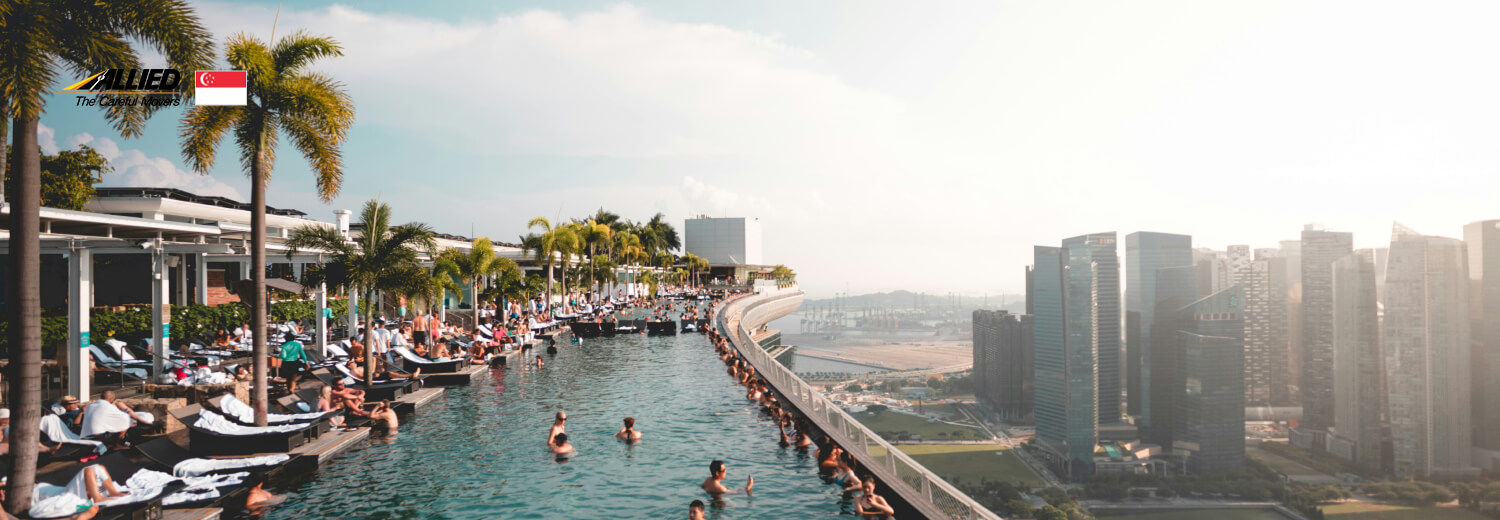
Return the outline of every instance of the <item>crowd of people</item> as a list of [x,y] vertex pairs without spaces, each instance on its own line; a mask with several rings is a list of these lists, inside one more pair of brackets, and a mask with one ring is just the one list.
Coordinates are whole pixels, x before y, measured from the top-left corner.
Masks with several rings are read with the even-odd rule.
[[[710,329],[707,334],[721,361],[725,363],[727,374],[746,389],[746,399],[756,403],[776,427],[780,445],[804,452],[816,448],[820,474],[827,483],[841,487],[841,497],[852,505],[853,513],[868,519],[893,519],[894,508],[876,492],[876,481],[874,476],[868,473],[856,475],[857,462],[852,455],[844,451],[827,436],[814,433],[816,429],[808,419],[795,410],[784,407],[773,389],[751,363],[741,356],[734,344],[716,330]],[[726,494],[751,493],[754,485],[753,475],[747,479],[744,488],[731,490],[723,484],[727,469],[722,461],[716,460],[710,463],[710,476],[701,485],[716,501]],[[702,503],[695,501],[690,506],[689,518],[702,518]]]

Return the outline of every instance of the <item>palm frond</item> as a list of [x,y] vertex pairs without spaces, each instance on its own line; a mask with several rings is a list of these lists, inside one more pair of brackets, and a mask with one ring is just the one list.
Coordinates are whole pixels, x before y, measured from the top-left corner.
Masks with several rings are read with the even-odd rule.
[[243,112],[242,108],[230,106],[195,106],[188,110],[181,123],[179,134],[182,139],[182,154],[191,169],[200,173],[208,173],[214,165],[217,148],[227,130],[236,125]]
[[271,51],[276,69],[284,74],[296,74],[309,63],[320,58],[343,56],[342,47],[336,40],[328,37],[312,35],[302,31],[297,31],[282,38]]

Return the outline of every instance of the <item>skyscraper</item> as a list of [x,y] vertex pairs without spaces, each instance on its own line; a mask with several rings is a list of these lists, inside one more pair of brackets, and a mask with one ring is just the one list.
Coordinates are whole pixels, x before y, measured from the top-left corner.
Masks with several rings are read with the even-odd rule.
[[1149,395],[1149,358],[1152,333],[1150,329],[1155,317],[1157,301],[1156,291],[1157,271],[1164,268],[1192,266],[1191,236],[1153,232],[1136,232],[1126,236],[1126,312],[1127,414],[1148,420]]
[[1173,447],[1177,421],[1178,403],[1186,379],[1182,368],[1182,340],[1177,332],[1181,327],[1178,318],[1179,311],[1196,300],[1198,292],[1199,270],[1195,265],[1157,269],[1155,283],[1155,306],[1152,330],[1164,332],[1153,335],[1148,364],[1150,375],[1149,386],[1149,407],[1141,425],[1143,439],[1167,449]]
[[1063,240],[1062,244],[1068,255],[1069,277],[1069,340],[1094,342],[1096,350],[1098,400],[1097,404],[1098,422],[1102,424],[1121,424],[1124,414],[1124,354],[1121,343],[1122,327],[1119,260],[1116,235],[1113,231],[1078,236]]
[[1006,311],[975,310],[973,314],[974,375],[976,396],[985,402],[1005,420],[1027,419],[1032,413],[1034,395],[1033,332],[1031,316],[1010,314]]
[[1469,223],[1464,228],[1464,238],[1468,255],[1469,281],[1469,309],[1471,333],[1471,376],[1473,404],[1474,445],[1491,450],[1500,450],[1500,319],[1495,318],[1500,315],[1500,219]]
[[1384,349],[1392,356],[1393,365],[1388,368],[1390,421],[1393,440],[1393,469],[1398,476],[1423,476],[1435,473],[1471,469],[1470,341],[1467,256],[1464,243],[1455,239],[1421,235],[1397,223],[1393,230],[1389,253],[1383,324]]
[[1245,302],[1245,372],[1246,400],[1248,406],[1284,406],[1289,404],[1287,362],[1290,354],[1287,335],[1286,290],[1286,259],[1275,256],[1275,250],[1259,250],[1256,258],[1236,272],[1236,278],[1244,290]]
[[1054,457],[1067,477],[1075,480],[1092,472],[1093,449],[1098,440],[1097,409],[1097,350],[1093,342],[1077,340],[1071,332],[1075,320],[1088,324],[1090,313],[1077,316],[1069,299],[1071,281],[1066,248],[1035,246],[1029,304],[1034,312],[1034,375],[1036,387],[1034,406],[1036,438],[1043,449]]
[[1209,248],[1198,248],[1193,250],[1194,262],[1198,269],[1198,276],[1197,285],[1200,299],[1230,286],[1230,270],[1229,257],[1227,251],[1216,251]]
[[1333,317],[1335,417],[1330,449],[1333,454],[1372,470],[1382,470],[1385,466],[1382,445],[1386,402],[1383,358],[1379,337],[1375,267],[1375,250],[1361,249],[1333,263]]
[[1232,286],[1186,306],[1176,313],[1178,327],[1176,334],[1180,347],[1181,386],[1174,389],[1176,404],[1173,452],[1186,454],[1188,471],[1201,474],[1234,472],[1242,469],[1245,455],[1244,402],[1244,326],[1243,291],[1239,286]]
[[1037,436],[1044,449],[1056,457],[1071,480],[1092,473],[1094,447],[1097,443],[1100,422],[1118,423],[1122,413],[1119,285],[1118,260],[1114,233],[1099,233],[1065,239],[1062,247],[1036,246],[1034,252],[1029,303],[1033,310],[1035,399],[1034,408]]
[[1326,231],[1315,225],[1307,225],[1301,235],[1302,303],[1302,359],[1300,385],[1303,407],[1303,426],[1316,430],[1326,430],[1334,420],[1334,399],[1331,375],[1333,371],[1333,305],[1332,266],[1335,261],[1352,253],[1352,233]]

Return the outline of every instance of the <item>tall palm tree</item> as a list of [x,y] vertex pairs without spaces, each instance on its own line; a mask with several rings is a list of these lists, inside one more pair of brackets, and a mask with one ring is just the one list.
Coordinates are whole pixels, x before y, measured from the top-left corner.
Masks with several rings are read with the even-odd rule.
[[595,263],[593,259],[597,256],[599,246],[612,247],[613,230],[608,226],[597,222],[591,219],[583,223],[579,224],[580,236],[588,251],[590,272],[589,278],[590,286],[587,291],[593,292],[593,285],[596,279],[595,274]]
[[[356,240],[346,240],[338,230],[327,226],[305,226],[293,230],[287,244],[289,257],[302,249],[314,249],[328,252],[333,263],[343,265],[352,295],[361,293],[367,302],[373,302],[379,292],[399,292],[410,287],[414,276],[412,268],[418,269],[418,254],[424,252],[431,253],[436,249],[435,232],[425,223],[411,223],[395,226],[390,225],[391,211],[387,204],[375,199],[366,202],[361,212],[362,231]],[[373,348],[366,348],[365,365],[367,382],[372,382],[374,374]],[[374,306],[368,304],[363,306],[363,320],[368,330],[373,325]]]
[[[13,140],[14,166],[12,190],[6,193],[11,203],[7,315],[10,364],[9,403],[13,418],[10,440],[12,458],[5,509],[18,514],[30,507],[35,477],[41,408],[41,348],[40,249],[41,168],[38,136],[39,122],[60,70],[84,76],[109,68],[137,69],[142,67],[134,44],[144,45],[166,56],[168,67],[184,71],[212,68],[213,38],[185,0],[118,0],[103,2],[76,0],[0,0],[0,125],[9,122],[12,132],[0,131],[0,145],[7,136]],[[103,110],[107,119],[124,138],[141,136],[146,119],[157,111],[157,107],[114,107]],[[191,94],[192,81],[183,81],[182,93]],[[149,98],[173,98],[172,93]]]
[[575,223],[567,223],[552,230],[555,247],[561,258],[563,276],[561,277],[563,300],[567,301],[569,293],[568,287],[570,266],[572,266],[574,257],[582,253],[583,249],[581,226]]
[[414,311],[420,314],[424,314],[440,303],[445,291],[449,292],[460,293],[463,289],[455,280],[455,274],[438,265],[428,268],[412,266],[396,276],[399,280],[400,292],[411,300]]
[[681,243],[677,231],[670,223],[666,222],[664,214],[658,213],[642,226],[645,231],[643,241],[653,253],[662,252],[669,252],[681,248]]
[[536,262],[545,262],[547,271],[546,286],[546,304],[550,307],[552,299],[552,291],[554,258],[558,250],[558,237],[554,232],[554,228],[548,219],[539,216],[532,219],[528,222],[528,229],[540,229],[541,233],[534,233],[522,238],[523,250],[533,252]]
[[474,325],[479,325],[480,283],[487,277],[500,275],[508,271],[519,271],[519,267],[511,260],[495,256],[491,240],[486,237],[480,237],[473,240],[470,251],[465,252],[452,248],[444,249],[436,258],[435,265],[445,272],[449,272],[460,282],[469,287],[473,296]]
[[273,48],[258,39],[243,33],[230,37],[226,46],[226,58],[232,69],[248,71],[246,106],[194,106],[184,117],[181,128],[182,154],[193,170],[207,174],[215,163],[217,147],[226,133],[233,132],[242,167],[251,179],[252,205],[250,273],[255,295],[251,302],[251,324],[256,333],[253,345],[255,389],[252,399],[257,424],[265,425],[267,404],[266,387],[267,373],[265,336],[267,313],[265,290],[266,187],[274,165],[277,144],[283,131],[312,167],[319,195],[326,203],[338,194],[343,180],[341,146],[354,119],[353,103],[342,85],[327,75],[306,70],[315,59],[342,56],[342,47],[332,39],[299,32],[282,38]]
[[631,273],[631,265],[641,261],[645,254],[645,250],[638,235],[628,231],[620,232],[615,235],[615,249],[626,269],[627,277],[631,278],[631,283],[635,282]]

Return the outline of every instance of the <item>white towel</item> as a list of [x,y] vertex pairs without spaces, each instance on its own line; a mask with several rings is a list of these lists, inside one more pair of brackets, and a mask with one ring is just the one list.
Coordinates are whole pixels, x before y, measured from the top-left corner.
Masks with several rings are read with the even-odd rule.
[[40,429],[53,443],[77,444],[91,446],[95,452],[101,455],[108,450],[101,442],[83,439],[64,426],[60,417],[56,415],[47,414],[42,416]]
[[300,431],[306,428],[306,423],[258,427],[244,426],[234,423],[215,413],[204,409],[200,414],[195,426],[223,435],[240,436],[249,436],[267,433],[282,433]]
[[[251,406],[239,400],[231,394],[224,394],[219,403],[219,407],[222,411],[244,423],[254,423],[255,411]],[[323,414],[315,413],[296,414],[292,415],[267,413],[267,423],[303,422],[321,418]]]
[[181,461],[173,467],[173,474],[180,477],[191,477],[205,475],[213,471],[254,467],[279,465],[291,459],[287,454],[274,454],[262,456],[225,459],[214,459],[194,458]]
[[[121,410],[114,404],[101,399],[93,402],[85,409],[81,432],[82,437],[89,437],[102,434],[124,432],[135,424],[134,420],[125,412]],[[135,414],[148,422],[154,422],[154,417],[149,412],[135,412]]]

